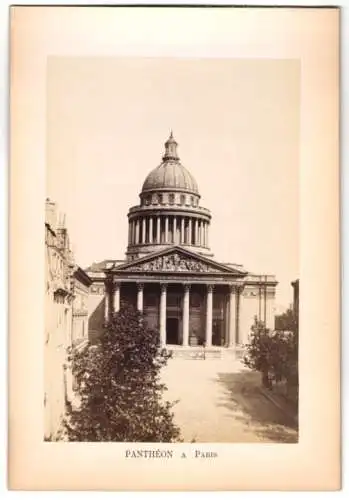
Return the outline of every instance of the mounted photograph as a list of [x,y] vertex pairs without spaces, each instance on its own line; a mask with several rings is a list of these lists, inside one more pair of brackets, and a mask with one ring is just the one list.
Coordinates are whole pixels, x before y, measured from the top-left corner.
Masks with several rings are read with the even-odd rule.
[[335,491],[341,487],[340,322],[339,84],[340,8],[121,6],[16,6],[11,8],[10,94],[9,297],[9,488],[27,491]]
[[182,443],[296,443],[298,439],[299,192],[300,118],[300,65],[298,60],[213,58],[49,57],[47,63],[47,159],[45,217],[45,328],[44,441],[94,441]]

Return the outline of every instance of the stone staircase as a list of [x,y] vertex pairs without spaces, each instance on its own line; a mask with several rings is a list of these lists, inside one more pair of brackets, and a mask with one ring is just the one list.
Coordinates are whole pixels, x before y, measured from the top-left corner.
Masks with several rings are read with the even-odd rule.
[[204,348],[201,346],[192,346],[186,347],[175,345],[168,345],[166,348],[167,352],[170,354],[172,358],[178,358],[192,360],[219,359],[241,359],[243,355],[243,350],[239,345],[235,348],[216,347]]
[[221,351],[216,349],[204,349],[201,347],[198,348],[194,347],[188,347],[186,348],[180,348],[182,349],[174,348],[175,349],[167,348],[172,354],[172,358],[191,359],[202,360],[216,358],[221,359]]

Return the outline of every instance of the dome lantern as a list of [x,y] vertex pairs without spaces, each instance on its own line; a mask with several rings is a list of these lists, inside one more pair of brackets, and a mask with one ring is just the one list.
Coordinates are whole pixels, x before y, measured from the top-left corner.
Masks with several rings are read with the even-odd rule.
[[169,160],[178,161],[179,159],[177,152],[177,148],[178,144],[175,140],[173,136],[173,131],[171,130],[170,136],[168,140],[165,143],[165,153],[163,157],[163,161],[165,161],[165,162]]

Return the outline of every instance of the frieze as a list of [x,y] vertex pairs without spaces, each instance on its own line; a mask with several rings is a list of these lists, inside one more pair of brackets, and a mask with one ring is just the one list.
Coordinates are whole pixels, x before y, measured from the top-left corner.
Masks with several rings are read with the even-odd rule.
[[104,295],[105,291],[104,285],[100,286],[92,285],[90,289],[90,294],[103,295]]
[[269,298],[275,297],[275,290],[271,289],[269,289],[265,290],[262,286],[260,289],[260,291],[258,288],[254,289],[245,289],[244,294],[242,294],[246,297],[263,297],[265,296]]
[[77,310],[73,310],[73,314],[74,318],[76,316],[86,316],[88,315],[88,311],[85,309],[79,309]]
[[192,258],[189,258],[181,256],[177,253],[173,253],[175,254],[160,256],[149,262],[140,263],[140,264],[132,266],[127,269],[129,271],[158,271],[181,272],[220,273],[222,271],[210,265]]
[[163,283],[168,284],[183,284],[187,282],[189,284],[211,285],[229,286],[229,282],[228,282],[226,277],[218,275],[214,277],[208,277],[203,273],[196,276],[160,276],[155,274],[143,275],[140,271],[137,275],[130,272],[130,274],[116,275],[114,278],[116,282],[121,283],[136,283],[141,280],[145,283],[152,283],[159,284]]

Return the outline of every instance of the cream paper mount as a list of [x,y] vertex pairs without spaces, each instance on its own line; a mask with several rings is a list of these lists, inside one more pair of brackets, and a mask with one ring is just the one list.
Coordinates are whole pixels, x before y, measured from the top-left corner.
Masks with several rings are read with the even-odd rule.
[[[10,331],[9,336],[9,488],[20,490],[339,490],[340,486],[339,192],[339,8],[275,8],[11,7]],[[118,310],[127,295],[154,321],[171,356],[164,378],[170,400],[180,399],[174,413],[185,440],[181,443],[75,442],[44,440],[67,403],[74,407],[74,384],[65,359],[67,344],[84,345],[114,310]],[[299,434],[273,402],[258,391],[256,375],[241,365],[237,347],[247,340],[248,326],[255,312],[272,325],[275,317],[293,302],[291,282],[299,279]],[[155,168],[161,169],[145,187],[142,183]],[[66,214],[66,219],[54,217],[55,209]],[[149,192],[166,198],[148,198]],[[135,264],[128,271],[124,260]]]

